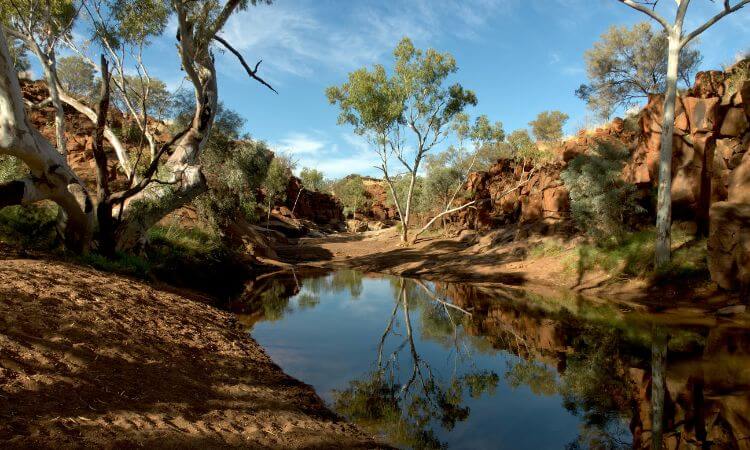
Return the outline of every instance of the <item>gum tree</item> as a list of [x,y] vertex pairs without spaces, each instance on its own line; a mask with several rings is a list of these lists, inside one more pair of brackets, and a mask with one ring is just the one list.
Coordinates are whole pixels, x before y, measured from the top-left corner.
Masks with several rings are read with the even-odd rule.
[[199,158],[210,134],[218,106],[218,89],[213,47],[217,43],[236,56],[249,76],[272,90],[271,86],[257,75],[260,61],[251,69],[240,53],[219,34],[232,14],[251,5],[271,2],[256,0],[229,0],[223,4],[216,1],[196,2],[188,0],[171,0],[171,7],[177,18],[177,47],[183,69],[195,92],[195,109],[187,130],[176,143],[172,153],[160,169],[164,173],[161,182],[152,184],[131,201],[124,205],[123,221],[118,238],[118,248],[122,250],[135,248],[142,243],[147,230],[168,214],[190,202],[206,189],[206,181],[201,169]]
[[[410,39],[404,37],[394,50],[395,61],[393,74],[389,77],[382,66],[376,66],[372,72],[363,68],[350,74],[348,82],[340,87],[328,88],[327,93],[330,103],[339,105],[341,111],[339,122],[352,124],[358,133],[370,136],[376,145],[382,162],[379,168],[383,173],[402,221],[401,241],[405,243],[409,242],[409,232],[414,190],[421,164],[427,154],[443,141],[450,133],[450,125],[456,115],[460,113],[469,105],[477,105],[476,95],[459,84],[447,85],[447,78],[457,71],[456,60],[448,53],[440,53],[434,49],[422,50],[416,48]],[[404,200],[399,200],[388,170],[388,160],[391,156],[396,158],[405,170],[410,182]]]
[[[576,95],[587,103],[588,107],[604,119],[609,119],[616,108],[628,108],[636,106],[637,102],[651,95],[665,92],[668,42],[667,34],[662,30],[655,31],[648,22],[641,22],[630,27],[612,25],[584,55],[588,80],[588,84],[582,84],[576,91]],[[678,70],[678,78],[684,87],[689,85],[702,60],[699,50],[692,45],[682,48]]]
[[68,0],[1,0],[0,5],[0,19],[7,35],[14,39],[18,40],[37,57],[43,70],[48,86],[51,102],[55,109],[55,124],[57,149],[62,155],[67,156],[64,112],[58,88],[56,53],[61,40],[70,33],[77,17],[80,3]]
[[27,177],[0,184],[0,208],[12,205],[25,205],[44,200],[51,200],[58,204],[64,213],[64,222],[60,224],[63,228],[66,245],[73,251],[87,251],[93,230],[93,202],[83,183],[70,168],[65,159],[34,127],[26,114],[14,63],[9,53],[4,31],[0,28],[0,154],[9,155],[19,159],[30,169]]
[[691,32],[685,33],[684,26],[685,19],[691,0],[675,0],[676,8],[673,23],[669,21],[655,10],[660,0],[616,0],[648,16],[662,26],[666,33],[668,42],[664,110],[659,158],[659,173],[657,203],[657,219],[656,224],[657,234],[655,250],[655,267],[660,268],[669,263],[671,258],[671,215],[672,149],[676,101],[681,51],[698,36],[720,20],[746,6],[750,0],[721,0],[721,10]]

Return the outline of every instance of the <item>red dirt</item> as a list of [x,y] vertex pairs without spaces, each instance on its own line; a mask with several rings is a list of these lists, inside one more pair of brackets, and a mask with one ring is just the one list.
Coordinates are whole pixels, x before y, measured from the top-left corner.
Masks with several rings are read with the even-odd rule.
[[234,317],[201,302],[155,289],[138,281],[58,261],[24,259],[7,254],[0,259],[0,441],[3,448],[274,448],[371,448],[379,446],[373,439],[329,411],[311,387],[286,375],[238,325]]

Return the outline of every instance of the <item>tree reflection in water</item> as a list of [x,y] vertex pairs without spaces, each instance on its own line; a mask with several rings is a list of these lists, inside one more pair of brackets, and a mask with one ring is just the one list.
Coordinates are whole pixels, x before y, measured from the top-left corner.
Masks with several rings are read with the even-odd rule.
[[[389,442],[410,448],[441,448],[445,445],[437,438],[433,427],[438,424],[448,431],[469,417],[470,409],[463,404],[465,394],[475,398],[487,393],[493,394],[499,380],[497,373],[485,370],[472,370],[459,374],[458,363],[471,364],[469,348],[462,340],[462,335],[459,331],[460,323],[470,317],[470,313],[442,299],[424,283],[412,280],[398,279],[396,301],[377,348],[375,368],[360,379],[351,381],[347,389],[336,392],[334,409],[372,432],[386,435]],[[415,341],[412,314],[413,309],[420,309],[422,339],[433,338],[443,342],[450,340],[454,348],[454,371],[446,378],[435,372],[427,360],[421,358]],[[390,337],[398,342],[387,354],[384,349]],[[402,322],[397,321],[400,310]]]
[[[728,324],[706,325],[654,324],[649,316],[625,314],[609,305],[592,304],[575,297],[543,297],[510,288],[481,289],[470,285],[430,283],[384,276],[365,280],[392,289],[392,294],[378,300],[362,297],[364,277],[359,272],[343,271],[310,278],[291,276],[277,280],[256,280],[243,302],[245,314],[278,321],[289,311],[314,309],[326,294],[348,293],[329,297],[327,301],[388,302],[383,314],[383,331],[373,330],[364,346],[373,349],[372,363],[354,366],[333,396],[334,410],[393,444],[410,448],[441,448],[450,438],[448,432],[462,422],[472,422],[470,399],[494,394],[501,380],[495,371],[499,357],[507,361],[504,382],[511,389],[527,388],[536,397],[559,396],[563,407],[580,420],[576,438],[565,446],[570,449],[671,448],[750,448],[750,334],[745,326]],[[488,414],[491,420],[504,420],[515,413],[504,409],[504,400],[493,406],[484,405],[477,417]],[[362,339],[354,321],[343,338],[350,340]],[[311,349],[315,341],[303,343],[301,349]],[[342,320],[356,319],[341,315]]]

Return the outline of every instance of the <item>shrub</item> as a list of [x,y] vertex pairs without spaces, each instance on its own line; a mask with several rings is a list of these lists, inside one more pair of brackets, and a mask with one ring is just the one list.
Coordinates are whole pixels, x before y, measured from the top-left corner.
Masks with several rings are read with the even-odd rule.
[[27,171],[23,163],[18,158],[8,155],[0,155],[0,183],[8,182],[22,177],[26,175]]
[[620,240],[632,218],[646,211],[636,201],[636,187],[625,182],[621,177],[622,169],[628,157],[628,150],[605,143],[599,143],[597,147],[571,161],[561,175],[570,195],[572,216],[578,227],[598,239],[609,239]]
[[0,209],[0,239],[7,242],[19,243],[25,248],[50,249],[57,244],[56,220],[57,208],[50,204],[42,203],[28,206],[11,206]]

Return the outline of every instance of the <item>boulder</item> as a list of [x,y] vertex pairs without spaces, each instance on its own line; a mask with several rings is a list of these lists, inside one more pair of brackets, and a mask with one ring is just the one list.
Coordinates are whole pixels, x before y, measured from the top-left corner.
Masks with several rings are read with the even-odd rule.
[[569,191],[563,186],[558,186],[553,188],[545,189],[543,192],[542,200],[545,216],[550,217],[562,217],[563,213],[569,210]]
[[742,108],[728,108],[720,129],[720,134],[724,136],[735,137],[740,137],[747,131],[750,125],[748,122],[747,116]]
[[349,232],[356,233],[368,231],[368,223],[360,220],[351,219],[346,221],[347,229]]
[[750,285],[750,204],[735,202],[718,202],[711,207],[709,240],[708,241],[708,264],[712,279],[723,289],[740,289],[747,290]]
[[720,127],[719,118],[719,111],[720,99],[716,97],[707,98],[685,97],[682,100],[690,125],[690,129],[691,133],[716,131]]
[[[745,152],[739,165],[730,174],[728,184],[728,193],[727,200],[731,202],[746,203],[750,204],[750,152]],[[738,154],[734,156],[740,156]]]
[[733,155],[741,150],[741,142],[736,138],[727,138],[723,139],[718,139],[716,142],[716,152],[727,162],[731,159]]
[[[750,80],[746,80],[739,89],[739,95],[734,98],[739,99],[742,101],[742,106],[745,112],[746,116],[750,117]],[[735,105],[739,107],[739,104]]]

